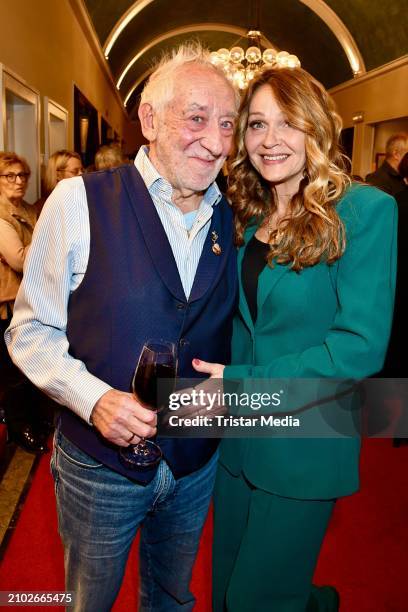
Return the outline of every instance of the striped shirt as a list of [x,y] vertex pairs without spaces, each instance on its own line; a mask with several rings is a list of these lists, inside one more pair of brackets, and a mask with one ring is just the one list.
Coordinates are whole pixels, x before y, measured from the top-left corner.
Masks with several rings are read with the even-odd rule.
[[176,262],[183,288],[187,298],[190,293],[201,254],[208,232],[213,211],[213,205],[217,204],[221,198],[221,194],[215,182],[207,190],[197,211],[191,228],[189,222],[191,214],[184,215],[178,207],[172,203],[172,188],[169,182],[162,178],[151,162],[147,154],[146,147],[141,147],[135,160],[135,164],[141,175],[148,189],[167,236]]
[[[69,354],[69,343],[66,335],[68,302],[70,294],[80,285],[87,267],[90,245],[90,228],[85,186],[81,176],[59,182],[47,201],[35,229],[32,243],[25,261],[23,279],[15,304],[14,316],[5,336],[13,360],[32,382],[61,404],[68,407],[88,422],[93,408],[102,395],[113,387],[88,372],[84,363]],[[156,170],[149,160],[146,148],[142,147],[134,162],[148,189],[171,246],[186,296],[189,296],[205,240],[207,236],[214,205],[222,198],[215,182],[208,188],[204,195],[190,229],[186,225],[184,215],[172,202],[172,187]]]

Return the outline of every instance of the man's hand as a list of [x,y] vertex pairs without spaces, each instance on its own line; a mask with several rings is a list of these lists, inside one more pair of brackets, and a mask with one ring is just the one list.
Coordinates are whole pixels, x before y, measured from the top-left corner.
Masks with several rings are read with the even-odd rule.
[[136,401],[132,394],[112,389],[105,393],[98,401],[93,408],[91,416],[91,421],[101,434],[112,443],[119,446],[125,447],[139,442],[141,437],[148,438],[152,437],[156,434],[157,416],[155,412],[144,407]]

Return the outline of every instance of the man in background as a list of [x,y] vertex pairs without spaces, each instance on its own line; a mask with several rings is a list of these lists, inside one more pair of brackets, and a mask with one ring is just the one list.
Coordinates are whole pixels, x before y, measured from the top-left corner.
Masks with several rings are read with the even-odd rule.
[[408,150],[408,132],[401,132],[391,136],[387,141],[386,146],[386,154],[384,162],[375,172],[371,173],[366,176],[366,182],[394,196],[404,189],[405,185],[403,177],[399,173],[398,169],[400,162]]

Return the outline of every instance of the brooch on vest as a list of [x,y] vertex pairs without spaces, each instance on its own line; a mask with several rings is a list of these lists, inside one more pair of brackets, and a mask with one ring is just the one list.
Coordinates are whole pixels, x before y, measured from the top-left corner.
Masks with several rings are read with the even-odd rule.
[[212,231],[211,235],[212,245],[212,252],[216,255],[218,256],[221,255],[222,251],[221,247],[218,243],[217,241],[218,239],[218,235],[216,231]]

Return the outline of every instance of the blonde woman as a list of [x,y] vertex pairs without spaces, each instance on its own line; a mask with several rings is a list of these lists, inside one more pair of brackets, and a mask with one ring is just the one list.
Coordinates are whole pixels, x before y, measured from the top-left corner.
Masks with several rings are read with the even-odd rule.
[[50,156],[46,170],[45,181],[45,187],[48,195],[52,191],[60,180],[77,176],[82,175],[83,171],[82,163],[80,155],[76,152],[63,149],[56,152]]
[[[267,69],[251,83],[242,102],[230,174],[229,194],[235,213],[236,238],[239,246],[240,306],[234,324],[231,367],[194,360],[196,370],[219,378],[244,380],[268,379],[273,390],[275,379],[359,379],[373,374],[382,368],[391,325],[396,265],[396,208],[393,198],[375,188],[350,183],[339,145],[341,121],[328,94],[320,83],[302,69]],[[358,490],[359,441],[357,437],[317,438],[311,429],[309,437],[226,439],[221,443],[220,463],[215,491],[214,572],[214,611],[272,612],[338,611],[339,597],[334,587],[312,587],[312,579],[322,542],[336,499]],[[322,413],[318,406],[312,416],[318,426]],[[287,410],[295,409],[288,396]]]
[[34,206],[38,216],[39,216],[47,198],[60,180],[82,175],[83,173],[83,168],[81,158],[79,154],[73,151],[62,149],[52,154],[49,159],[46,170],[44,180],[44,195],[35,202]]

